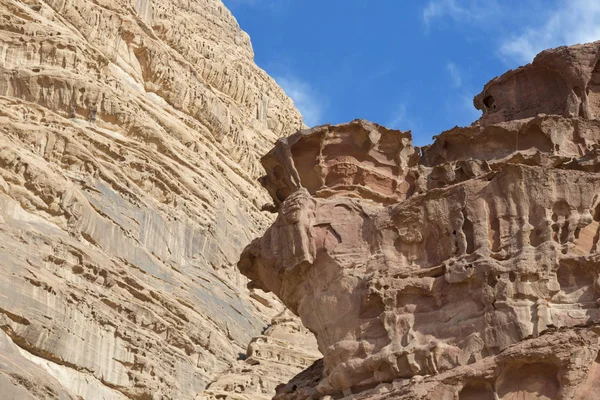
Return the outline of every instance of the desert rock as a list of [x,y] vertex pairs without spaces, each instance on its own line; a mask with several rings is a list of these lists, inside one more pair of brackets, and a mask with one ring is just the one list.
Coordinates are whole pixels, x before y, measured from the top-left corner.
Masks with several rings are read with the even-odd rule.
[[223,373],[213,382],[209,385],[204,393],[205,398],[212,400],[220,399],[241,400],[267,400],[272,398],[275,393],[277,386],[281,385],[283,376],[291,377],[299,373],[322,356],[318,351],[315,337],[300,323],[299,319],[288,310],[284,310],[281,314],[277,315],[263,334],[252,339],[243,358],[229,370]]
[[269,230],[245,249],[237,266],[252,281],[248,286],[273,292],[315,335],[323,358],[279,390],[276,399],[312,399],[324,397],[354,399],[590,399],[597,395],[598,379],[600,303],[600,177],[598,166],[600,122],[595,116],[594,85],[600,50],[599,42],[544,51],[533,63],[491,81],[474,102],[486,112],[470,127],[453,129],[438,136],[432,145],[421,149],[412,147],[409,133],[392,130],[364,121],[304,130],[280,141],[262,160],[268,174],[260,180],[272,196],[279,215]]
[[565,46],[545,51],[537,55],[531,64],[508,72],[485,85],[484,90],[474,98],[475,107],[485,113],[479,122],[485,125],[511,120],[521,119],[535,116],[541,113],[573,117],[579,116],[588,119],[598,119],[600,115],[600,68],[597,45],[576,45],[569,47]]
[[[235,366],[248,345],[283,308],[272,296],[244,289],[247,282],[233,267],[243,247],[273,221],[271,216],[260,211],[269,196],[254,183],[259,174],[259,159],[279,137],[302,128],[302,118],[288,97],[267,74],[254,64],[250,40],[221,1],[79,0],[0,0],[0,277],[0,343],[4,357],[0,362],[0,388],[19,398],[197,398],[211,382]],[[288,379],[298,369],[271,371],[271,381],[281,373]]]

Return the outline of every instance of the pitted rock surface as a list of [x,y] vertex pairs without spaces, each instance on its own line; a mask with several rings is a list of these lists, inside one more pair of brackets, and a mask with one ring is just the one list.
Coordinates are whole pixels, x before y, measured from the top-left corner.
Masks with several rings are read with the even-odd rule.
[[559,115],[570,117],[580,116],[589,119],[598,119],[600,115],[600,55],[596,45],[586,44],[547,50],[537,55],[531,64],[508,72],[486,84],[483,91],[473,100],[477,109],[485,112],[479,123],[488,125],[509,120],[521,119],[535,116],[541,113]]
[[[280,388],[276,399],[346,398],[351,399],[591,399],[597,397],[600,323],[600,182],[598,151],[600,140],[600,121],[595,117],[593,93],[600,48],[600,42],[542,52],[533,63],[490,82],[475,103],[486,107],[483,117],[471,126],[442,133],[431,146],[420,149],[411,146],[409,133],[390,130],[365,121],[308,129],[281,140],[262,160],[268,174],[261,181],[272,196],[279,217],[264,235],[246,248],[237,267],[252,281],[248,286],[274,292],[316,337],[323,359]],[[580,92],[580,101],[575,107],[572,93]]]

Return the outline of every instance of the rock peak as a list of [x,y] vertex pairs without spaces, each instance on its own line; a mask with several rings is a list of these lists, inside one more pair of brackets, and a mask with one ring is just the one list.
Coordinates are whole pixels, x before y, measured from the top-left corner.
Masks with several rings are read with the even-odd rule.
[[356,120],[346,124],[334,125],[325,125],[300,131],[286,138],[280,139],[272,150],[260,160],[267,173],[259,182],[268,190],[278,207],[291,193],[302,187],[315,197],[354,196],[385,203],[391,203],[407,197],[411,190],[410,178],[407,174],[408,168],[414,165],[418,157],[412,142],[410,132],[392,130],[365,120]]
[[537,55],[531,64],[510,71],[486,84],[482,92],[475,97],[474,102],[475,107],[484,112],[479,122],[483,125],[489,125],[501,122],[533,117],[539,114],[560,115],[566,117],[582,117],[588,119],[597,119],[600,115],[600,41],[592,43],[546,50]]

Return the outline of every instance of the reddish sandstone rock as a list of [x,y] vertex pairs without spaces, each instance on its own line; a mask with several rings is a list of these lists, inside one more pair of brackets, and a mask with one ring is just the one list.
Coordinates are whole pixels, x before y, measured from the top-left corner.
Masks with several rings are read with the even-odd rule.
[[587,119],[597,119],[600,115],[600,42],[548,50],[539,54],[531,64],[508,72],[485,85],[484,90],[474,98],[474,105],[485,113],[479,122],[483,125],[489,125],[500,122],[532,117],[541,114],[561,115],[567,117],[581,116]]
[[[590,102],[598,44],[544,51],[534,63],[492,81],[475,103],[492,94],[496,102],[476,124],[442,133],[434,144],[423,149],[412,148],[409,135],[363,121],[302,131],[282,141],[262,160],[268,175],[262,179],[280,213],[265,235],[246,248],[237,267],[251,280],[250,286],[274,292],[316,337],[324,359],[279,389],[277,399],[311,399],[325,396],[373,399],[592,399],[598,387],[600,269],[600,182],[598,149],[600,126]],[[588,97],[579,104],[584,112],[569,113],[569,93],[556,88],[573,88],[577,82]]]
[[356,120],[348,124],[334,126],[328,125],[298,132],[277,142],[275,148],[262,158],[262,163],[267,173],[261,180],[278,206],[292,193],[300,187],[305,188],[312,195],[320,197],[344,196],[375,200],[379,202],[390,203],[405,199],[412,193],[412,177],[408,169],[416,164],[418,156],[411,144],[411,133],[392,130],[364,120]]

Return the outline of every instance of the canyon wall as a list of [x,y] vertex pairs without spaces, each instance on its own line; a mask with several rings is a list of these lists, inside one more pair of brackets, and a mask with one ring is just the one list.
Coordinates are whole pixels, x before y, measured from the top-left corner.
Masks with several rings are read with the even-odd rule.
[[541,53],[533,63],[490,81],[473,103],[484,115],[470,127],[450,129],[425,148],[413,148],[410,135],[365,121],[302,130],[302,117],[276,82],[254,64],[250,40],[220,0],[0,0],[0,390],[3,397],[23,399],[164,399],[277,400],[338,399],[595,399],[600,386],[600,255],[600,43],[558,48]]
[[434,144],[420,149],[412,146],[410,134],[361,120],[300,131],[280,141],[262,160],[267,174],[261,179],[279,213],[274,225],[245,249],[237,266],[251,281],[248,287],[274,292],[316,337],[323,358],[278,389],[277,400],[340,399],[524,399],[596,399],[600,385],[600,248],[600,103],[596,100],[600,79],[600,42],[545,51],[536,57],[533,63],[492,80],[474,100],[484,115],[470,127],[452,129],[436,137]]
[[[302,118],[288,97],[267,74],[254,64],[250,40],[220,0],[170,1],[132,0],[0,0],[0,329],[0,391],[9,398],[179,399],[198,398],[210,383],[231,372],[250,353],[269,347],[264,341],[277,341],[286,330],[311,340],[292,318],[274,320],[274,328],[265,329],[284,308],[276,299],[257,290],[246,291],[247,280],[233,268],[243,247],[272,223],[272,216],[260,211],[269,196],[256,184],[261,158],[278,138],[302,128]],[[276,381],[285,381],[303,367],[281,365],[250,383],[235,375],[232,391],[252,388],[257,396],[271,396]],[[313,362],[314,347],[309,344],[297,351],[297,365]],[[290,346],[281,342],[281,353]]]

